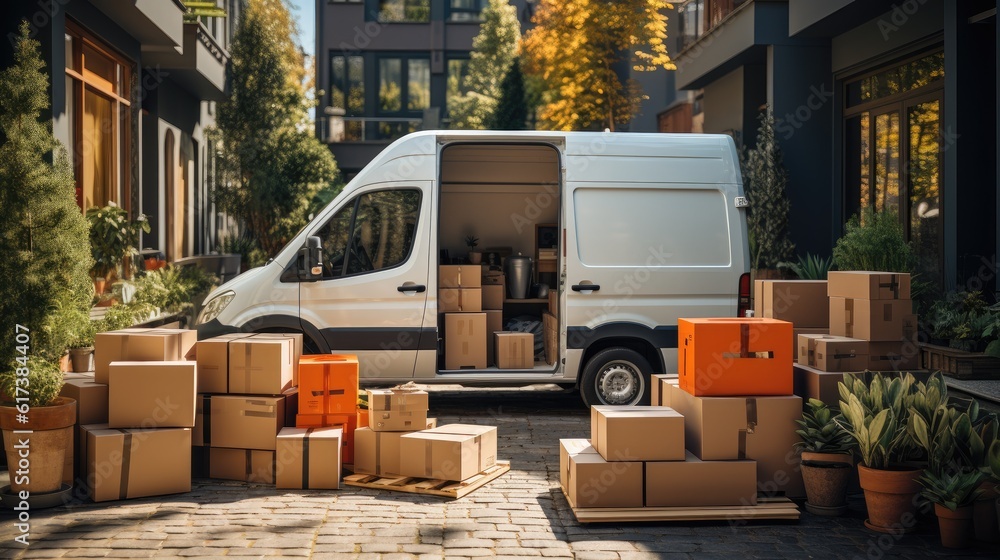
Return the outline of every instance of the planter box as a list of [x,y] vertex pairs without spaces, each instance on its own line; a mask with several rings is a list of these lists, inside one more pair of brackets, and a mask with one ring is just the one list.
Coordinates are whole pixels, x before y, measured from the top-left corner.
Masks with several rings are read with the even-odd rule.
[[1000,379],[1000,358],[995,357],[980,353],[967,352],[953,348],[922,343],[918,343],[920,350],[923,369],[938,370],[949,376],[961,379]]

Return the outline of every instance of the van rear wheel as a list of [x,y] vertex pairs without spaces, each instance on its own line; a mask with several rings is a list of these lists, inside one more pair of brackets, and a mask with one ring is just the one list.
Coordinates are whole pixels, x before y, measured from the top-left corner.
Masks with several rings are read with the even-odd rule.
[[648,361],[636,351],[622,347],[612,347],[600,351],[587,362],[583,372],[580,385],[582,398],[588,406],[601,405],[648,405],[650,401],[649,382],[652,369]]

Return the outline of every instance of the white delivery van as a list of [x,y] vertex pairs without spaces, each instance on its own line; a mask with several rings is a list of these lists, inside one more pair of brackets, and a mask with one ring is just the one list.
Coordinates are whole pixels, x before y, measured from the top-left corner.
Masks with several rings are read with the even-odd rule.
[[[741,177],[733,140],[723,135],[562,132],[428,131],[407,135],[387,147],[267,265],[246,272],[210,293],[198,321],[200,339],[228,332],[303,332],[306,352],[357,354],[363,380],[381,384],[404,382],[503,385],[553,383],[578,386],[587,404],[648,404],[651,372],[677,372],[677,318],[705,316],[740,316],[749,302],[748,245]],[[447,306],[439,294],[441,266],[465,261],[467,235],[477,236],[489,260],[519,254],[535,261],[531,284],[548,284],[553,298],[493,299],[492,310],[478,311],[476,301],[466,301],[458,317],[439,312]],[[483,346],[496,352],[493,333],[513,325],[538,333],[533,367],[501,368]],[[464,265],[465,285],[481,285],[478,273],[498,274]],[[455,366],[448,352],[478,355]],[[480,297],[473,288],[466,296]]]

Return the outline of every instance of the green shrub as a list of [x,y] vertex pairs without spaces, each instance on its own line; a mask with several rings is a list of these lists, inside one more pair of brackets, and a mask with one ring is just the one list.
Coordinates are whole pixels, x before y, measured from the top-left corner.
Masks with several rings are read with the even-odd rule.
[[798,262],[782,262],[778,264],[778,269],[787,269],[794,273],[799,279],[806,280],[826,280],[833,263],[833,257],[822,258],[808,252],[804,257],[800,256]]
[[17,396],[24,396],[17,394],[17,371],[21,368],[27,367],[29,371],[27,376],[28,386],[23,388],[27,391],[29,407],[41,407],[50,405],[54,399],[58,397],[63,385],[63,374],[57,364],[37,357],[31,357],[24,366],[14,360],[7,369],[0,369],[0,390],[8,402],[13,402]]
[[905,234],[897,214],[891,211],[877,212],[870,207],[848,220],[845,233],[837,242],[833,252],[833,262],[839,270],[852,271],[876,271],[909,273],[913,272],[915,261],[912,249],[905,239]]

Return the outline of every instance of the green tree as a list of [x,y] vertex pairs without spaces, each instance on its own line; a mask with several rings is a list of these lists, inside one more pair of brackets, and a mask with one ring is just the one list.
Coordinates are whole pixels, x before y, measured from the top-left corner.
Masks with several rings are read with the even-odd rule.
[[629,64],[637,71],[674,68],[666,49],[666,16],[661,13],[671,5],[662,0],[541,0],[533,18],[536,27],[528,32],[524,40],[527,72],[540,78],[544,85],[542,104],[538,115],[540,128],[559,130],[607,128],[613,131],[620,125],[628,123],[638,110],[640,102],[645,98],[640,86],[633,80],[621,80],[618,69]]
[[487,128],[497,130],[522,130],[526,129],[528,114],[527,96],[524,79],[519,60],[515,59],[503,80],[500,87],[501,92],[499,100],[487,124]]
[[302,56],[295,47],[295,29],[287,7],[282,0],[250,0],[243,11],[233,38],[230,77],[232,95],[218,107],[218,132],[212,136],[217,143],[218,173],[214,194],[220,209],[237,219],[246,236],[252,240],[248,264],[255,265],[274,255],[306,222],[312,200],[319,192],[333,183],[337,176],[336,164],[329,150],[309,132],[308,119],[309,103],[303,85],[304,68]]
[[0,315],[0,331],[4,339],[0,347],[0,368],[5,368],[22,353],[16,348],[18,324],[30,329],[27,354],[49,361],[56,361],[73,338],[86,327],[93,288],[88,272],[92,263],[88,242],[88,226],[75,199],[75,183],[65,150],[52,135],[50,121],[40,117],[49,110],[48,80],[37,42],[31,39],[29,25],[23,22],[16,40],[13,66],[0,73],[0,209]]
[[775,269],[779,263],[790,259],[794,253],[794,245],[789,238],[788,226],[789,222],[790,204],[786,191],[787,173],[783,166],[781,152],[774,135],[774,118],[769,108],[760,115],[756,146],[743,154],[743,178],[745,193],[749,203],[747,219],[748,234],[751,240],[751,267],[757,269]]
[[452,128],[469,129],[484,129],[496,106],[501,93],[501,83],[516,58],[520,37],[520,27],[515,8],[505,0],[490,0],[483,10],[480,31],[474,39],[468,70],[462,90],[469,92],[452,100],[448,109]]

